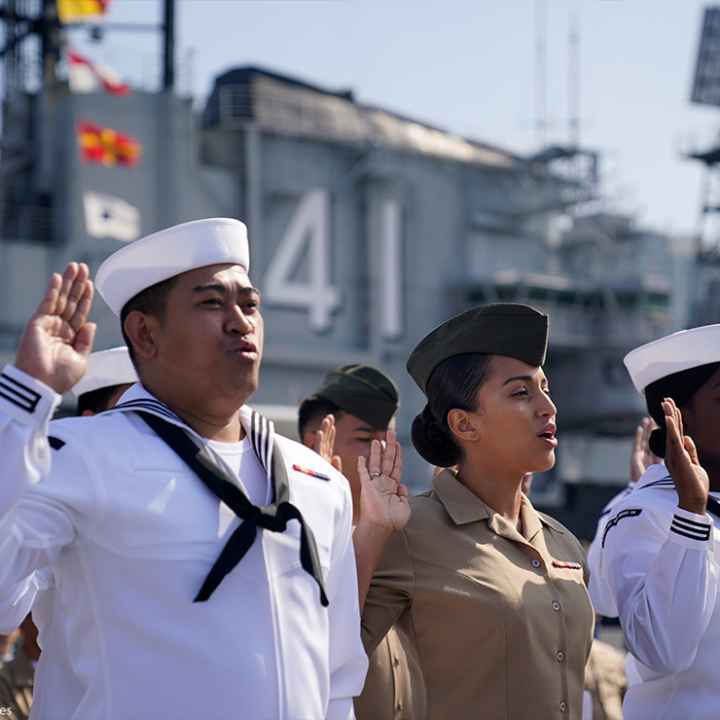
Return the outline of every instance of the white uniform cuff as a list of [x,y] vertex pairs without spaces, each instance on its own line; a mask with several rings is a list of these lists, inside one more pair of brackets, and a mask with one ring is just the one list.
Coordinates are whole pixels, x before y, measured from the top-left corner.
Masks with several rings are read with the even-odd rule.
[[713,522],[708,514],[699,515],[677,507],[672,519],[670,530],[670,537],[673,541],[686,547],[696,549],[707,546],[708,542],[712,537],[713,533]]
[[0,412],[22,424],[29,424],[37,426],[50,420],[62,397],[42,382],[11,365],[5,365],[0,376]]

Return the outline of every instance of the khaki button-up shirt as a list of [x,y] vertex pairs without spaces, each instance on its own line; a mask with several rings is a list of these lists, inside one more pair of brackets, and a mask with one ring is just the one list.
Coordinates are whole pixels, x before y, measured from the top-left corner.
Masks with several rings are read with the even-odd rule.
[[584,552],[575,537],[559,523],[537,512],[525,497],[521,509],[522,534],[458,481],[449,470],[436,477],[431,491],[412,499],[412,517],[404,530],[393,535],[370,587],[363,614],[363,639],[370,654],[389,628],[399,620],[408,629],[418,653],[427,691],[429,720],[539,720],[581,719],[584,671],[592,640],[594,617],[584,580]]
[[363,692],[355,701],[355,709],[357,720],[426,720],[426,706],[425,687],[419,662],[414,645],[409,639],[405,630],[401,625],[395,625],[381,641],[370,658],[368,672]]

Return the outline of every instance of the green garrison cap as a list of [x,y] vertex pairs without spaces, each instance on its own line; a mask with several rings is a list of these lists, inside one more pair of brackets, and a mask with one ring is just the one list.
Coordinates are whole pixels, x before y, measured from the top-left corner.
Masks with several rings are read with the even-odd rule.
[[474,308],[447,320],[422,339],[411,353],[407,363],[407,370],[424,393],[433,370],[443,361],[454,356],[469,353],[478,353],[509,356],[520,360],[534,367],[543,365],[547,349],[549,317],[529,306],[518,304],[490,304]]
[[314,395],[330,401],[343,410],[365,421],[374,429],[385,429],[398,409],[399,397],[397,389],[392,380],[379,370],[368,365],[354,364],[337,368],[327,374],[322,385]]

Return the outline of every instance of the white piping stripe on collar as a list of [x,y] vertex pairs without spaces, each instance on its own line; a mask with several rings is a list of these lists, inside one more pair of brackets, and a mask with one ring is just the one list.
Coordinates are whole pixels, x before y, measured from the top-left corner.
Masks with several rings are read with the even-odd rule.
[[142,409],[151,411],[155,414],[160,415],[175,422],[187,428],[188,426],[174,413],[166,406],[158,401],[154,401],[147,399],[138,399],[116,404],[118,405],[105,412]]
[[250,422],[250,438],[257,456],[260,460],[265,470],[269,480],[273,481],[272,470],[272,454],[274,446],[274,424],[258,412],[252,411]]
[[[176,414],[166,405],[156,398],[138,382],[122,395],[118,404],[104,413],[119,412],[130,412],[138,410],[144,410],[183,428],[199,439],[204,444],[208,439],[201,436],[191,428]],[[272,467],[271,463],[274,444],[274,424],[259,413],[244,405],[240,411],[240,417],[241,423],[250,439],[256,454],[266,472],[268,479],[272,481]]]

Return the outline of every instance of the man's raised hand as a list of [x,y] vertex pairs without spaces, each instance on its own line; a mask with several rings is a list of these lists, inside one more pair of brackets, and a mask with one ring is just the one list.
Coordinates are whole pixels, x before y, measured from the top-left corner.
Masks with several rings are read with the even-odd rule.
[[16,356],[15,366],[61,394],[73,387],[85,373],[88,355],[91,351],[96,328],[95,324],[87,322],[93,299],[93,286],[87,265],[72,262],[68,264],[62,276],[57,273],[53,273],[44,297],[26,326]]
[[650,465],[662,462],[662,460],[653,454],[649,446],[649,439],[651,434],[656,426],[651,417],[645,417],[636,429],[630,460],[630,479],[631,483],[637,482]]
[[320,428],[314,434],[312,449],[335,468],[337,471],[342,473],[342,462],[340,456],[334,454],[334,446],[336,434],[335,418],[331,413],[323,418]]

